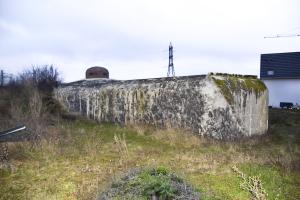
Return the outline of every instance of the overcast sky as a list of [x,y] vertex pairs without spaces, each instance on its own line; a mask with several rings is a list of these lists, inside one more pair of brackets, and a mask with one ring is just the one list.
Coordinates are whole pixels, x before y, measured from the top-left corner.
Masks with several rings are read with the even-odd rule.
[[10,0],[0,0],[0,69],[15,74],[32,65],[54,64],[62,75],[65,82],[72,81],[84,78],[86,68],[93,66],[105,66],[110,72],[110,77],[116,79],[131,79],[166,76],[168,63],[168,46],[171,41],[174,46],[174,63],[176,75],[185,75],[202,74],[210,72],[221,72],[259,75],[260,54],[265,53],[300,51],[300,37],[269,39],[263,37],[279,34],[300,34],[300,0],[171,0]]

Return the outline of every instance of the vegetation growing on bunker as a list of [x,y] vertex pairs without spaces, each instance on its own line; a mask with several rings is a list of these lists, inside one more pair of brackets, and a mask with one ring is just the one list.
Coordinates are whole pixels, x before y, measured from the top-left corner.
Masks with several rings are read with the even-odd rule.
[[220,89],[225,98],[229,104],[232,104],[233,102],[233,97],[232,93],[230,89],[227,85],[225,80],[223,80],[217,79],[213,77],[213,79],[216,84]]
[[254,92],[256,96],[260,96],[267,88],[263,82],[256,78],[251,76],[233,75],[225,74],[227,75],[220,75],[223,77],[219,79],[217,76],[213,76],[212,78],[217,86],[219,87],[221,91],[228,103],[232,105],[234,102],[234,93],[238,93],[242,90],[248,92]]
[[138,89],[136,93],[136,98],[137,102],[138,112],[143,114],[145,111],[145,106],[144,91],[142,89]]
[[244,81],[246,88],[249,89],[251,88],[256,94],[257,95],[261,94],[263,92],[267,89],[265,85],[262,81],[257,79],[253,79],[245,78]]

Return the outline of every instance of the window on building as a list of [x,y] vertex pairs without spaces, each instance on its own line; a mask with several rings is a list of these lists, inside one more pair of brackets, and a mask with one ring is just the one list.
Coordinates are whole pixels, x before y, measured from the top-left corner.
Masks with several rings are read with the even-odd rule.
[[268,71],[267,70],[267,74],[271,76],[274,75],[274,71],[272,70]]

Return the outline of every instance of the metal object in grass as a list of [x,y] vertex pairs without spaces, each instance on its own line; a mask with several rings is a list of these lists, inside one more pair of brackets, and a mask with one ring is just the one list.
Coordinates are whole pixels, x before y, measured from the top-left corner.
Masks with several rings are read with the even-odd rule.
[[6,141],[8,138],[16,136],[15,135],[15,134],[21,131],[26,130],[26,126],[22,125],[20,125],[14,128],[10,129],[9,129],[5,131],[1,131],[0,134],[0,142],[2,141]]

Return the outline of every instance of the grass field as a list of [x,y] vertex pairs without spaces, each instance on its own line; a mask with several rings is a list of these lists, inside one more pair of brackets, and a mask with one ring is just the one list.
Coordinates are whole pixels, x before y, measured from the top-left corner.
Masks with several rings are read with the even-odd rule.
[[[300,113],[281,110],[270,110],[269,131],[267,135],[234,142],[221,142],[205,138],[201,138],[194,135],[177,130],[156,130],[150,127],[122,127],[111,124],[99,124],[88,120],[59,121],[47,129],[49,135],[36,146],[28,142],[16,143],[8,143],[8,151],[9,167],[0,167],[0,199],[59,199],[63,200],[72,199],[94,199],[123,173],[132,168],[138,168],[163,166],[175,172],[185,179],[201,192],[203,199],[255,199],[255,193],[265,193],[266,199],[300,199]],[[255,188],[255,180],[263,185]],[[242,173],[244,178],[240,178]]]

